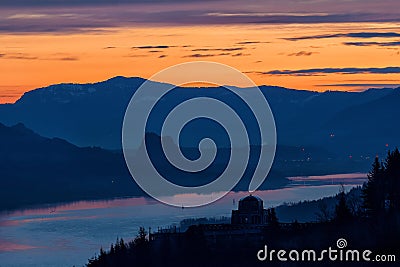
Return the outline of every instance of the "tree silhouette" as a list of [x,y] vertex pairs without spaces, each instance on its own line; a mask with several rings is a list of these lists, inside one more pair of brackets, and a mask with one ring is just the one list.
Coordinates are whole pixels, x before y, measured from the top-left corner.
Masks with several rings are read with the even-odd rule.
[[329,222],[331,219],[331,213],[329,210],[328,206],[325,201],[321,201],[318,205],[319,210],[316,214],[318,222],[325,223],[325,222]]
[[134,240],[135,245],[139,246],[144,245],[148,242],[147,237],[146,239],[147,233],[144,227],[140,227],[139,230],[138,235]]
[[341,185],[340,191],[338,195],[339,199],[339,201],[335,208],[335,220],[338,222],[345,222],[350,220],[353,216],[350,209],[347,204],[345,190],[343,185]]
[[371,217],[375,216],[381,212],[384,206],[384,190],[383,186],[384,182],[383,183],[384,177],[384,167],[380,162],[378,157],[376,157],[372,166],[372,168],[368,175],[368,180],[364,187],[362,191],[363,205],[366,212],[367,216]]
[[267,210],[267,221],[270,226],[275,227],[279,227],[279,221],[276,214],[275,209],[276,208],[271,208]]
[[379,159],[375,158],[372,169],[368,175],[368,180],[363,189],[362,195],[363,199],[363,205],[368,217],[376,217],[383,213],[385,210],[394,211],[399,211],[400,209],[400,153],[397,147],[393,152],[389,151],[384,163],[385,164],[380,163]]
[[400,153],[397,147],[393,152],[389,151],[384,166],[385,164],[385,190],[384,202],[385,207],[392,211],[400,211],[400,191],[399,193],[400,187]]

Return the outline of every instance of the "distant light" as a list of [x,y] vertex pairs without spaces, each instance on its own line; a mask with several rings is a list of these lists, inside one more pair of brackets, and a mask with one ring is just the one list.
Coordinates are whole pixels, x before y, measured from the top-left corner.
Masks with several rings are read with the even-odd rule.
[[388,144],[384,145],[387,147],[390,145]]

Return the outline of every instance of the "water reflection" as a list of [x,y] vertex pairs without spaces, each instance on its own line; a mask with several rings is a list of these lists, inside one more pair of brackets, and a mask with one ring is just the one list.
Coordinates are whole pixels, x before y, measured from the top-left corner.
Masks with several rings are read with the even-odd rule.
[[[230,216],[231,210],[236,208],[239,199],[246,196],[249,192],[232,192],[221,199],[212,204],[198,208],[178,208],[165,205],[145,197],[95,201],[80,201],[66,204],[46,206],[0,214],[0,255],[2,264],[6,266],[70,266],[74,265],[81,266],[102,246],[107,247],[119,237],[129,240],[133,238],[140,226],[150,227],[154,229],[179,223],[182,219],[194,217],[211,217]],[[343,183],[347,190],[364,182],[366,178],[366,174],[349,174],[345,175],[316,176],[308,177],[291,177],[292,183],[289,187],[273,190],[257,191],[256,194],[263,199],[266,207],[276,206],[285,202],[296,202],[304,200],[312,200],[336,194],[339,189],[339,184]],[[186,200],[198,197],[206,198],[211,196],[205,195],[187,195],[172,196],[177,199]]]
[[[301,182],[304,184],[323,184],[332,183],[330,184],[344,183],[361,184],[366,181],[367,177],[367,173],[352,173],[348,174],[335,174],[316,176],[305,176],[289,177],[287,178],[293,182]],[[291,186],[292,186],[297,183],[292,183]]]
[[0,239],[0,251],[7,252],[19,250],[27,250],[35,248],[38,248],[33,246],[27,245],[14,243],[9,241]]

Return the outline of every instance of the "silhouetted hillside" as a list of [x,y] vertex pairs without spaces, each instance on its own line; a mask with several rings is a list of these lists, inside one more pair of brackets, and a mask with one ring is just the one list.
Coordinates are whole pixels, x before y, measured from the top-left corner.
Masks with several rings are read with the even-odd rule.
[[131,178],[125,166],[124,160],[121,154],[111,152],[98,148],[91,147],[83,148],[78,147],[58,138],[50,139],[39,136],[21,124],[9,127],[0,124],[0,208],[11,208],[34,204],[85,199],[93,199],[142,194]]
[[[367,144],[372,147],[376,147],[395,144],[400,136],[399,125],[396,121],[400,116],[400,108],[397,108],[400,102],[400,87],[378,99],[366,103],[362,103],[348,107],[334,115],[334,116],[322,126],[326,131],[330,130],[335,133],[335,141],[330,145],[332,146],[340,144],[344,146],[352,147],[354,151],[361,150]],[[373,153],[373,150],[368,151]]]
[[[301,222],[325,222],[330,220],[334,217],[335,213],[335,206],[337,203],[340,195],[334,195],[336,196],[325,197],[321,199],[309,201],[303,201],[296,203],[286,203],[275,208],[277,215],[281,222],[285,222],[288,223],[296,221]],[[351,210],[355,213],[359,211],[362,205],[361,193],[362,189],[361,187],[352,188],[346,195],[347,202]],[[339,191],[339,185],[338,188]]]
[[[110,151],[95,147],[86,147],[82,148],[71,144],[63,139],[42,137],[21,124],[10,127],[0,124],[0,209],[21,207],[26,205],[65,201],[132,196],[143,196],[144,194],[132,179],[127,169],[122,153],[118,151]],[[266,181],[259,189],[273,189],[285,187],[290,182],[285,178],[289,176],[366,171],[370,164],[370,160],[342,160],[332,161],[328,159],[332,155],[323,149],[308,147],[300,147],[278,146],[274,163]],[[158,171],[167,175],[171,181],[187,186],[191,186],[208,183],[217,177],[224,168],[226,157],[230,154],[230,150],[226,148],[219,148],[216,160],[206,172],[191,175],[189,180],[180,170],[172,168],[166,160],[157,144],[161,138],[155,134],[149,134],[150,144],[148,148],[149,152],[155,155],[154,160]],[[252,175],[251,169],[256,166],[258,158],[253,157],[249,163],[249,170],[244,175],[234,190],[239,191],[246,191]],[[189,158],[195,159],[200,151],[196,148],[181,148],[185,155]]]

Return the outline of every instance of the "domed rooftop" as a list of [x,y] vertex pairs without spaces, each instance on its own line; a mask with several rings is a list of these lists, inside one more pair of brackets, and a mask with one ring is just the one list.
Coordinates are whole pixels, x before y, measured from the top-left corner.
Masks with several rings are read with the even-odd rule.
[[250,195],[245,197],[239,200],[242,202],[242,201],[245,202],[263,202],[261,198],[260,198],[256,196]]
[[250,195],[243,198],[239,201],[239,204],[238,209],[241,211],[247,212],[260,211],[263,209],[263,200],[258,197],[251,195]]
[[263,206],[263,200],[257,196],[249,195],[239,200],[238,210],[232,210],[232,216],[231,220],[232,224],[266,224],[266,211]]

